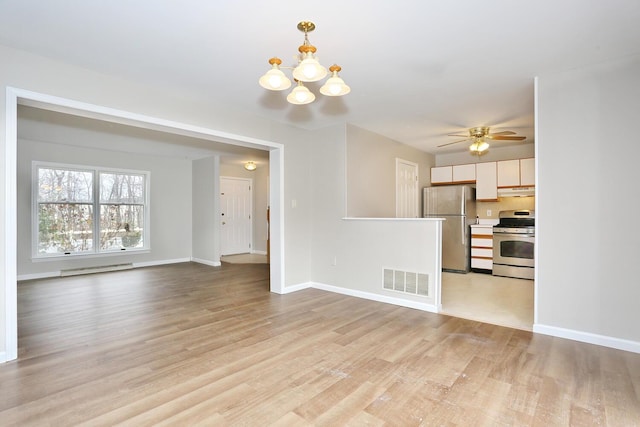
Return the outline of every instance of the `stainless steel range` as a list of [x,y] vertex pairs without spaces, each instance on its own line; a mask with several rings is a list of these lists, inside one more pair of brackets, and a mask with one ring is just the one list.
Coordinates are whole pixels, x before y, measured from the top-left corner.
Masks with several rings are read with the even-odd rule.
[[499,223],[493,227],[493,275],[534,280],[534,252],[535,230],[535,214],[533,210],[509,210],[499,212]]

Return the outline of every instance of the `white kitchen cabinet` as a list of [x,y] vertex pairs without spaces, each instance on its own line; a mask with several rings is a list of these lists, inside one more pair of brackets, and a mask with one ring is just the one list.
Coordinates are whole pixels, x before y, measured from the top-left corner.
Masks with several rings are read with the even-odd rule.
[[476,200],[495,201],[497,200],[497,167],[496,162],[485,162],[476,164]]
[[441,167],[431,167],[431,184],[443,184],[447,183],[448,184],[452,182],[453,178],[453,170],[452,166],[445,166]]
[[535,158],[527,158],[525,159],[520,159],[520,186],[535,186]]
[[452,168],[452,183],[475,183],[476,179],[476,169],[475,164],[464,164],[462,165],[454,165]]
[[498,188],[502,188],[528,186],[528,187],[535,186],[535,158],[527,158],[525,159],[521,159],[501,161],[497,161],[497,184]]
[[535,185],[535,158],[530,158],[499,161],[436,167],[431,167],[431,181],[432,185],[455,184],[471,184],[476,183],[476,200],[494,201],[498,199],[497,188],[531,187]]
[[474,183],[476,180],[476,175],[475,164],[465,164],[463,165],[459,165],[435,167],[431,167],[431,184],[441,184]]
[[497,163],[497,186],[500,188],[511,187],[515,187],[520,186],[520,161],[517,159],[513,160],[499,161]]
[[492,270],[493,266],[493,226],[489,225],[471,225],[471,268],[474,270]]

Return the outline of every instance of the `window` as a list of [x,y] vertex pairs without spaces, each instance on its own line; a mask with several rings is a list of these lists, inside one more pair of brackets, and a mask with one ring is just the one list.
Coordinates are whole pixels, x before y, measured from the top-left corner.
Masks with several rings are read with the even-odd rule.
[[148,249],[148,227],[146,227],[148,211],[148,172],[107,170],[78,166],[66,166],[36,163],[34,167],[34,182],[37,190],[34,191],[34,246],[33,255],[37,258],[114,252],[115,251]]
[[145,199],[145,174],[116,173],[100,172],[100,250],[110,250],[114,249],[144,247],[144,241],[142,234],[144,229]]

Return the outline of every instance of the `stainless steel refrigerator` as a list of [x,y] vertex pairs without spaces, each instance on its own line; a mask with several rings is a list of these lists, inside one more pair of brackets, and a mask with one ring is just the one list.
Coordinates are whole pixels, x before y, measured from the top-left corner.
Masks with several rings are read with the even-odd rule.
[[442,270],[460,272],[468,272],[470,268],[470,225],[476,222],[475,188],[467,185],[455,185],[451,186],[431,187],[423,189],[423,217],[439,217],[444,218],[442,234]]

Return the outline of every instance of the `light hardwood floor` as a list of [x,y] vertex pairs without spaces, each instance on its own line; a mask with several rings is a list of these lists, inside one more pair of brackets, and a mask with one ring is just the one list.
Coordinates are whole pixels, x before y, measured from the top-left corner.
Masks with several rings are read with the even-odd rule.
[[250,264],[254,263],[259,264],[267,264],[267,255],[246,253],[242,254],[226,255],[221,257],[221,261],[233,264]]
[[585,426],[594,425],[629,426],[640,424],[640,355],[442,315],[438,315],[312,289],[281,296],[268,292],[268,266],[259,264],[209,266],[188,263],[103,274],[24,282],[19,284],[19,360],[0,365],[0,425],[105,426],[115,425],[300,426],[377,426],[484,425]]

